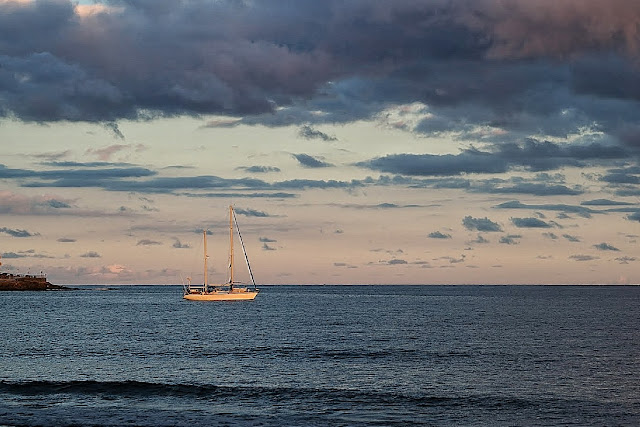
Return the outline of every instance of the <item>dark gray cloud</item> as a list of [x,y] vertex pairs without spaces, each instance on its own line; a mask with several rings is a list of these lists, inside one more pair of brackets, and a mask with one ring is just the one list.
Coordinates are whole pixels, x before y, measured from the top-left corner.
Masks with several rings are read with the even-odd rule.
[[576,261],[590,261],[599,259],[599,257],[589,255],[579,254],[575,254],[577,255],[573,255],[569,256],[569,259],[572,259]]
[[572,242],[580,242],[580,238],[578,237],[567,234],[563,234],[563,237],[569,241]]
[[504,244],[512,245],[519,244],[519,240],[523,236],[519,235],[510,234],[508,235],[502,236],[499,241],[499,243]]
[[332,164],[319,160],[309,155],[305,154],[291,154],[302,166],[309,168],[321,168],[334,166]]
[[406,260],[402,259],[392,259],[387,262],[388,265],[401,265],[408,264],[408,262]]
[[473,243],[484,244],[490,243],[491,242],[480,234],[478,234],[477,237],[478,238],[474,240],[469,242],[469,243]]
[[[281,192],[266,192],[274,190],[302,190],[308,188],[336,188],[349,189],[365,185],[364,181],[356,180],[348,181],[299,179],[269,183],[263,180],[252,178],[229,179],[210,175],[199,176],[157,177],[157,172],[146,168],[137,167],[114,168],[101,166],[76,169],[39,171],[27,169],[13,169],[0,164],[0,178],[21,179],[22,187],[61,187],[86,188],[93,187],[111,191],[120,191],[150,193],[174,193],[180,190],[265,190],[264,192],[242,193],[238,192],[230,193],[225,192],[215,193],[179,193],[186,196],[197,197],[279,198],[295,198],[297,194]],[[48,205],[53,208],[71,207],[68,203],[58,200],[49,200]]]
[[256,166],[243,167],[239,167],[235,169],[242,170],[252,173],[259,173],[280,172],[280,168],[271,166],[260,166],[254,165]]
[[450,234],[446,234],[439,231],[435,231],[428,234],[428,237],[434,239],[450,239],[452,236]]
[[593,245],[596,249],[604,251],[620,251],[619,249],[607,243],[604,242],[599,244]]
[[300,128],[299,132],[299,136],[305,139],[320,139],[326,142],[337,141],[337,138],[329,135],[323,132],[317,130],[308,125],[305,125]]
[[637,211],[627,216],[627,220],[628,219],[632,221],[640,221],[640,210]]
[[581,206],[558,204],[525,204],[518,201],[508,201],[495,206],[493,208],[502,209],[530,209],[567,212],[574,213],[587,218],[591,217],[591,214],[600,212]]
[[5,227],[1,227],[0,229],[0,233],[8,234],[9,235],[13,237],[23,238],[24,237],[31,237],[39,235],[39,233],[33,233],[23,229],[12,229]]
[[136,245],[139,246],[148,246],[159,245],[163,244],[161,242],[148,239],[142,239],[138,241]]
[[284,181],[276,182],[270,185],[271,188],[278,189],[300,190],[305,189],[348,189],[360,187],[364,185],[361,181],[356,180],[348,181],[325,180],[296,179]]
[[236,214],[245,216],[250,217],[269,217],[274,216],[265,212],[252,209],[234,208],[234,210]]
[[268,251],[273,251],[277,250],[276,248],[271,246],[266,243],[264,243],[262,247],[263,250]]
[[335,262],[332,264],[336,267],[343,267],[351,269],[359,268],[357,266],[349,264],[342,262]]
[[130,163],[120,162],[87,162],[65,161],[47,161],[40,164],[47,166],[65,168],[88,168],[111,167],[134,167],[136,166]]
[[615,260],[620,262],[620,264],[627,264],[631,262],[633,262],[637,260],[637,258],[635,257],[623,256],[625,257],[621,257],[615,258]]
[[260,242],[267,243],[273,243],[277,242],[277,240],[266,237],[260,237],[259,240]]
[[57,239],[57,242],[66,243],[71,243],[76,242],[76,239],[70,238],[61,238]]
[[546,233],[542,233],[543,236],[548,238],[552,240],[557,240],[558,238],[558,236],[554,233],[548,232]]
[[80,257],[87,258],[100,258],[101,256],[100,254],[94,251],[90,251],[80,255]]
[[14,259],[30,257],[30,255],[26,253],[25,253],[5,252],[3,253],[2,254],[2,258],[7,259]]
[[471,152],[454,155],[436,155],[426,154],[422,155],[408,154],[396,154],[378,158],[356,164],[359,166],[384,172],[415,176],[435,176],[458,175],[465,173],[505,173],[508,169],[508,165],[492,156]]
[[[503,143],[490,146],[488,152],[475,149],[468,149],[456,155],[448,154],[443,155],[421,154],[394,154],[357,163],[358,166],[384,172],[415,176],[447,176],[474,173],[505,173],[516,168],[523,167],[533,171],[544,171],[553,170],[566,166],[583,166],[595,163],[628,157],[628,152],[621,148],[594,143],[588,144],[560,144],[528,138],[522,143]],[[556,194],[581,194],[576,190],[571,190],[558,184],[555,188]]]
[[[432,134],[453,132],[463,137],[476,137],[482,128],[487,138],[512,140],[514,135],[546,134],[564,138],[594,127],[601,140],[613,139],[630,148],[640,144],[637,70],[639,5],[629,0],[536,1],[535,9],[529,0],[447,0],[375,2],[352,0],[301,0],[293,3],[273,0],[254,2],[190,0],[181,2],[116,0],[105,3],[115,8],[81,15],[70,0],[44,0],[36,2],[12,2],[4,5],[0,21],[0,116],[39,122],[66,120],[102,122],[118,136],[117,119],[143,120],[163,116],[214,114],[234,115],[269,125],[337,123],[373,117],[393,105],[418,102],[428,105],[429,113],[414,130]],[[401,120],[393,126],[409,129]],[[537,164],[550,168],[547,159]]]
[[483,218],[474,218],[470,216],[463,217],[462,223],[465,228],[472,231],[491,232],[498,232],[502,231],[502,227],[498,224],[488,219],[487,217]]
[[484,183],[470,189],[470,191],[482,193],[497,194],[527,194],[539,196],[572,195],[578,195],[584,193],[584,189],[578,186],[571,188],[564,185],[558,185],[542,183],[528,182],[524,182],[511,185],[500,185]]
[[174,237],[174,242],[172,245],[173,248],[180,249],[186,249],[191,248],[191,245],[187,244],[183,244],[179,239]]
[[548,223],[537,218],[531,217],[526,218],[511,218],[511,222],[518,228],[549,228],[553,226]]
[[[152,176],[157,172],[142,167],[88,168],[74,168],[68,169],[39,171],[26,169],[16,169],[0,164],[0,178],[31,178],[49,181],[53,180],[54,184],[41,184],[45,186],[72,187],[88,187],[107,180],[113,180],[123,178],[136,178]],[[39,186],[38,182],[25,185],[26,186]]]
[[615,201],[607,199],[593,199],[595,200],[585,201],[581,202],[581,205],[586,206],[625,206],[634,205],[634,203],[625,202],[619,201]]

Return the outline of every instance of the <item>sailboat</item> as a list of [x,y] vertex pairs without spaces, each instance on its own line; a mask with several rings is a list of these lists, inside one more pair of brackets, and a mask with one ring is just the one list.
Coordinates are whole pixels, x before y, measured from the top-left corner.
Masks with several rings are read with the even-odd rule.
[[[203,229],[204,253],[204,280],[203,285],[192,285],[189,278],[187,285],[184,286],[184,299],[200,301],[219,301],[242,300],[253,300],[257,295],[259,291],[256,286],[240,231],[238,225],[237,220],[233,206],[229,206],[229,279],[227,283],[221,284],[208,284],[208,277],[207,231]],[[245,286],[234,280],[234,224],[240,241],[246,264],[252,283],[252,287]]]

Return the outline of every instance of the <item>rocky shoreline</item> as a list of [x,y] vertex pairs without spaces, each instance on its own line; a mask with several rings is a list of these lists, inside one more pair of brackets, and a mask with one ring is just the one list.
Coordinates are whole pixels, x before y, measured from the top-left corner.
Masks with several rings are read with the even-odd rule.
[[75,289],[59,285],[55,285],[47,281],[46,278],[41,276],[17,275],[2,273],[0,276],[0,291],[37,291],[60,290],[70,290]]

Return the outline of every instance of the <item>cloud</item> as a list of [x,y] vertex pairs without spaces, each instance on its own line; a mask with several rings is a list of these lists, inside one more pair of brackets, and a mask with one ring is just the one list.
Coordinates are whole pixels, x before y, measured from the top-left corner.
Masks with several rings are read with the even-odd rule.
[[[148,120],[161,117],[217,115],[242,117],[238,122],[276,125],[350,122],[381,117],[393,128],[432,134],[450,133],[460,138],[513,140],[513,136],[546,134],[562,138],[583,133],[631,147],[637,144],[640,91],[636,87],[640,11],[633,0],[536,1],[518,0],[503,2],[492,0],[421,1],[401,0],[390,2],[298,1],[294,5],[277,1],[243,2],[226,1],[152,2],[115,1],[93,5],[79,5],[68,0],[10,1],[0,17],[0,27],[8,29],[0,55],[0,116],[35,122],[80,121],[102,123],[119,136],[117,120]],[[549,161],[532,158],[529,167],[550,167]],[[411,120],[411,112],[425,110],[422,120]]]
[[392,259],[387,262],[388,265],[401,265],[408,264],[408,262],[406,260],[402,259]]
[[268,251],[273,251],[277,250],[276,248],[271,246],[266,243],[264,243],[262,247],[263,250]]
[[573,255],[569,256],[569,259],[572,259],[576,261],[590,261],[599,259],[599,257],[597,257],[589,255],[577,254],[578,255]]
[[593,199],[595,200],[585,201],[581,202],[581,205],[586,206],[626,206],[633,205],[633,203],[618,201],[614,201],[607,199]]
[[57,239],[57,242],[66,243],[71,243],[76,242],[76,239],[70,238],[61,238]]
[[506,164],[488,155],[484,155],[473,152],[454,155],[437,155],[425,154],[421,155],[409,154],[395,154],[357,163],[357,166],[363,167],[384,172],[415,176],[436,176],[459,175],[463,173],[505,173],[508,169]]
[[[88,154],[97,156],[101,161],[106,161],[110,160],[113,155],[121,151],[130,147],[129,145],[115,144],[110,146],[99,149],[87,149],[86,152]],[[116,128],[117,131],[117,125]]]
[[465,228],[472,231],[476,230],[483,232],[498,232],[503,230],[500,225],[488,219],[487,217],[483,218],[474,218],[470,216],[463,217],[462,223]]
[[550,232],[546,233],[542,233],[543,236],[548,238],[552,240],[557,240],[558,238],[559,237],[555,234]]
[[637,211],[627,216],[627,219],[631,221],[640,221],[640,210]]
[[615,260],[620,262],[620,264],[628,264],[628,263],[636,261],[637,259],[636,257],[632,257],[624,256],[625,257],[621,257],[615,258]]
[[161,245],[162,243],[160,242],[148,239],[142,239],[137,242],[136,246],[146,246]]
[[596,249],[604,251],[620,251],[619,249],[608,244],[604,242],[599,244],[593,245]]
[[326,142],[337,141],[337,137],[330,136],[320,131],[314,129],[308,125],[303,125],[299,131],[299,136],[305,139],[320,139]]
[[26,169],[17,169],[9,168],[4,165],[0,165],[0,178],[21,178],[24,180],[30,180],[23,183],[21,186],[28,187],[107,187],[121,178],[137,178],[155,175],[155,171],[140,167],[84,168],[74,168],[58,170],[50,170],[38,171]]
[[521,239],[522,235],[513,235],[509,234],[511,235],[506,235],[501,237],[499,241],[499,243],[503,244],[514,245],[519,243],[518,239]]
[[483,183],[485,184],[470,188],[470,191],[482,193],[499,194],[529,194],[539,196],[572,195],[578,195],[584,193],[584,189],[578,186],[571,188],[564,185],[554,185],[543,183],[520,183],[513,185],[500,185],[488,183]]
[[286,199],[298,197],[297,194],[280,192],[250,193],[222,192],[220,193],[177,193],[178,195],[182,195],[187,197],[198,198],[225,198],[229,199],[242,198],[265,198]]
[[85,258],[100,258],[101,256],[100,254],[94,251],[90,251],[80,255],[80,257]]
[[187,248],[187,249],[192,247],[188,244],[183,244],[179,239],[174,237],[174,242],[172,245],[173,248],[182,249]]
[[0,258],[9,259],[15,259],[29,257],[30,255],[25,253],[5,252],[6,253],[2,253],[2,257]]
[[273,243],[277,242],[277,240],[266,237],[260,237],[259,240],[260,242],[267,243]]
[[562,236],[566,239],[571,242],[580,242],[580,239],[578,237],[567,234],[563,234]]
[[428,234],[428,237],[434,239],[450,239],[452,236],[449,234],[445,234],[439,231],[435,231]]
[[493,208],[502,209],[529,209],[543,210],[567,212],[575,213],[586,218],[590,218],[592,213],[598,213],[598,211],[581,206],[568,205],[562,204],[524,204],[518,201],[508,201],[495,206]]
[[243,215],[249,217],[271,217],[274,215],[271,215],[263,211],[260,211],[252,209],[234,208],[235,213],[239,215]]
[[[488,151],[482,151],[474,148],[466,150],[456,155],[450,154],[439,155],[425,154],[394,154],[357,163],[357,166],[390,173],[394,173],[412,176],[445,176],[475,173],[490,173],[494,174],[505,173],[520,166],[533,171],[544,171],[556,169],[565,166],[582,166],[592,162],[613,159],[621,159],[628,156],[627,152],[617,147],[611,147],[593,143],[589,145],[571,144],[560,145],[549,141],[539,141],[528,137],[523,143],[505,143],[492,145]],[[580,194],[579,190],[572,190],[560,185],[551,188],[558,194]],[[511,189],[514,193],[517,187]],[[509,188],[502,191],[508,192]]]
[[4,233],[9,235],[13,237],[23,238],[26,237],[31,237],[39,235],[39,233],[33,233],[23,229],[12,229],[5,227],[1,227],[0,229],[0,233]]
[[332,164],[319,160],[309,155],[305,154],[291,154],[302,166],[309,168],[322,168],[334,166]]
[[445,260],[449,262],[449,264],[456,264],[465,262],[466,258],[466,257],[464,254],[459,257],[461,258],[450,257],[452,256],[446,256],[438,258],[438,259],[443,260]]
[[468,243],[472,243],[485,244],[489,243],[491,242],[480,234],[478,234],[477,237],[477,239],[471,241]]
[[537,218],[530,217],[528,218],[511,218],[511,222],[518,228],[550,228],[551,226],[550,224]]
[[280,172],[280,168],[271,166],[260,166],[254,165],[256,166],[243,167],[239,167],[235,169],[242,170],[252,173],[259,173]]
[[358,268],[357,266],[349,264],[342,262],[335,262],[332,264],[336,267],[343,267],[351,269],[355,269]]
[[62,210],[71,208],[72,201],[58,196],[49,195],[35,196],[30,197],[18,194],[8,191],[0,191],[0,214],[37,215],[57,214]]
[[288,189],[292,190],[297,189],[299,190],[312,188],[317,189],[349,189],[361,187],[365,184],[357,180],[348,181],[326,180],[295,179],[292,180],[282,181],[271,184],[271,187],[277,189]]
[[114,137],[123,140],[125,139],[124,135],[120,130],[116,122],[107,122],[102,124],[104,125],[103,126],[112,133]]

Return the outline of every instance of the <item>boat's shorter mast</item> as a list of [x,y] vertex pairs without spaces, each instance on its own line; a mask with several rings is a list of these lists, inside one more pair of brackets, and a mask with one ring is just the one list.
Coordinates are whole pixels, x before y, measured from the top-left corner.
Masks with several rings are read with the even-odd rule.
[[207,263],[208,259],[207,250],[207,241],[206,237],[207,233],[207,229],[203,230],[204,261],[204,285],[203,292],[206,292],[208,284],[208,267]]

